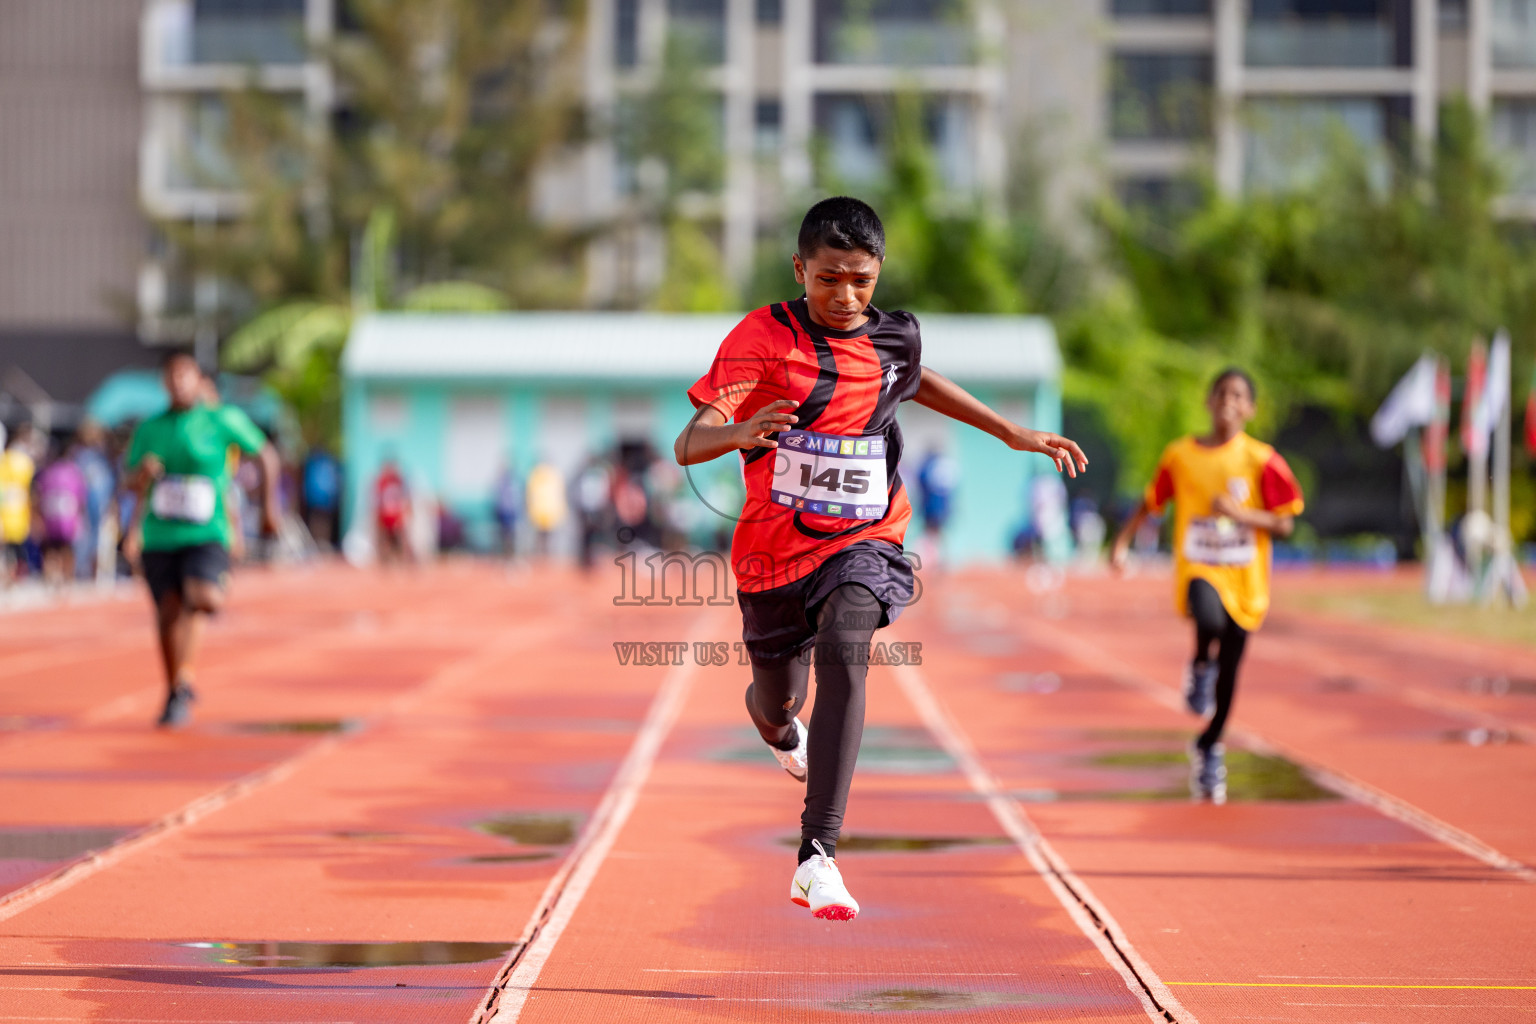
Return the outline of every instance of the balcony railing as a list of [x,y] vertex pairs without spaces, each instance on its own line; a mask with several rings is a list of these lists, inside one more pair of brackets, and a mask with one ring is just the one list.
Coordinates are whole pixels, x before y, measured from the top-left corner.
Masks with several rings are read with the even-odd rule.
[[953,66],[975,63],[977,42],[973,23],[966,18],[964,6],[949,0],[870,0],[861,4],[845,0],[819,0],[816,5],[816,61],[826,64],[902,66]]
[[213,65],[299,65],[309,58],[303,4],[275,4],[249,9],[219,10],[185,0],[156,0],[147,12],[145,24],[158,65],[168,68],[185,68]]
[[1387,22],[1355,20],[1308,21],[1299,19],[1251,21],[1247,26],[1245,44],[1245,62],[1252,67],[1321,67],[1366,68],[1399,66],[1395,28]]

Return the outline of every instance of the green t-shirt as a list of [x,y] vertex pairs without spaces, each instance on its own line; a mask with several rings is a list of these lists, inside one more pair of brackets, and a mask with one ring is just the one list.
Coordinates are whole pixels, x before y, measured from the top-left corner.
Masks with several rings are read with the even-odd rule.
[[170,410],[144,421],[135,431],[129,446],[127,465],[131,471],[148,455],[154,455],[164,466],[164,475],[152,486],[147,496],[148,506],[143,521],[143,550],[166,550],[215,543],[228,547],[231,542],[231,529],[224,503],[231,479],[230,446],[234,446],[251,455],[260,451],[267,441],[263,433],[241,409],[226,405],[215,407],[199,405],[185,411]]

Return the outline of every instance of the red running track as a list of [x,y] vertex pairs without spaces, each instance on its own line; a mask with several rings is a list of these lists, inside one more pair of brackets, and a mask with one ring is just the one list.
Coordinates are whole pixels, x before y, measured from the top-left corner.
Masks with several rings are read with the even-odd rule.
[[[1046,580],[1006,570],[927,579],[922,600],[882,640],[922,643],[922,665],[872,669],[869,724],[839,862],[865,912],[849,926],[818,922],[786,900],[800,796],[744,720],[741,665],[620,665],[614,642],[738,639],[733,607],[614,607],[619,578],[456,564],[394,576],[332,568],[239,576],[230,611],[210,632],[195,726],[174,736],[150,730],[158,688],[146,606],[128,600],[4,615],[0,629],[0,1021],[852,1021],[872,1016],[931,1021],[1526,1021],[1536,1010],[1536,795],[1535,652],[1284,613],[1253,641],[1234,722],[1233,803],[1195,806],[1183,794],[1182,747],[1192,730],[1173,689],[1189,642],[1158,578]],[[1281,577],[1298,599],[1327,579]],[[1493,675],[1517,681],[1499,695],[1472,681]],[[1499,742],[1463,743],[1470,728]]]

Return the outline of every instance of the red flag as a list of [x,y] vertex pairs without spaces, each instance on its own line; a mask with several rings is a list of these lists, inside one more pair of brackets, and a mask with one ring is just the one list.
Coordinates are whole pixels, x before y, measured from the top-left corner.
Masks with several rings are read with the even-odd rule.
[[1533,367],[1531,387],[1528,395],[1525,412],[1525,443],[1527,452],[1536,457],[1536,367]]
[[1462,408],[1461,429],[1461,442],[1463,451],[1470,455],[1485,449],[1486,439],[1479,436],[1481,432],[1474,428],[1475,411],[1480,401],[1485,382],[1487,354],[1486,345],[1481,339],[1476,339],[1473,344],[1469,358]]
[[1445,467],[1446,444],[1450,414],[1451,388],[1452,384],[1448,364],[1443,360],[1437,360],[1435,387],[1435,414],[1433,419],[1424,429],[1422,450],[1424,463],[1428,470],[1436,472]]

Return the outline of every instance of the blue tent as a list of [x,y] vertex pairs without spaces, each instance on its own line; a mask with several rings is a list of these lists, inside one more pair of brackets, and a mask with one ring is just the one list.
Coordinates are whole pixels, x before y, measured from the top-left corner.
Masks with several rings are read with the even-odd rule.
[[[169,400],[157,371],[134,369],[120,371],[109,376],[85,402],[85,414],[108,428],[115,428],[125,423],[141,421],[166,410]],[[275,432],[288,416],[281,400],[271,389],[248,377],[220,374],[218,380],[220,392],[228,402],[241,408],[269,433]]]

